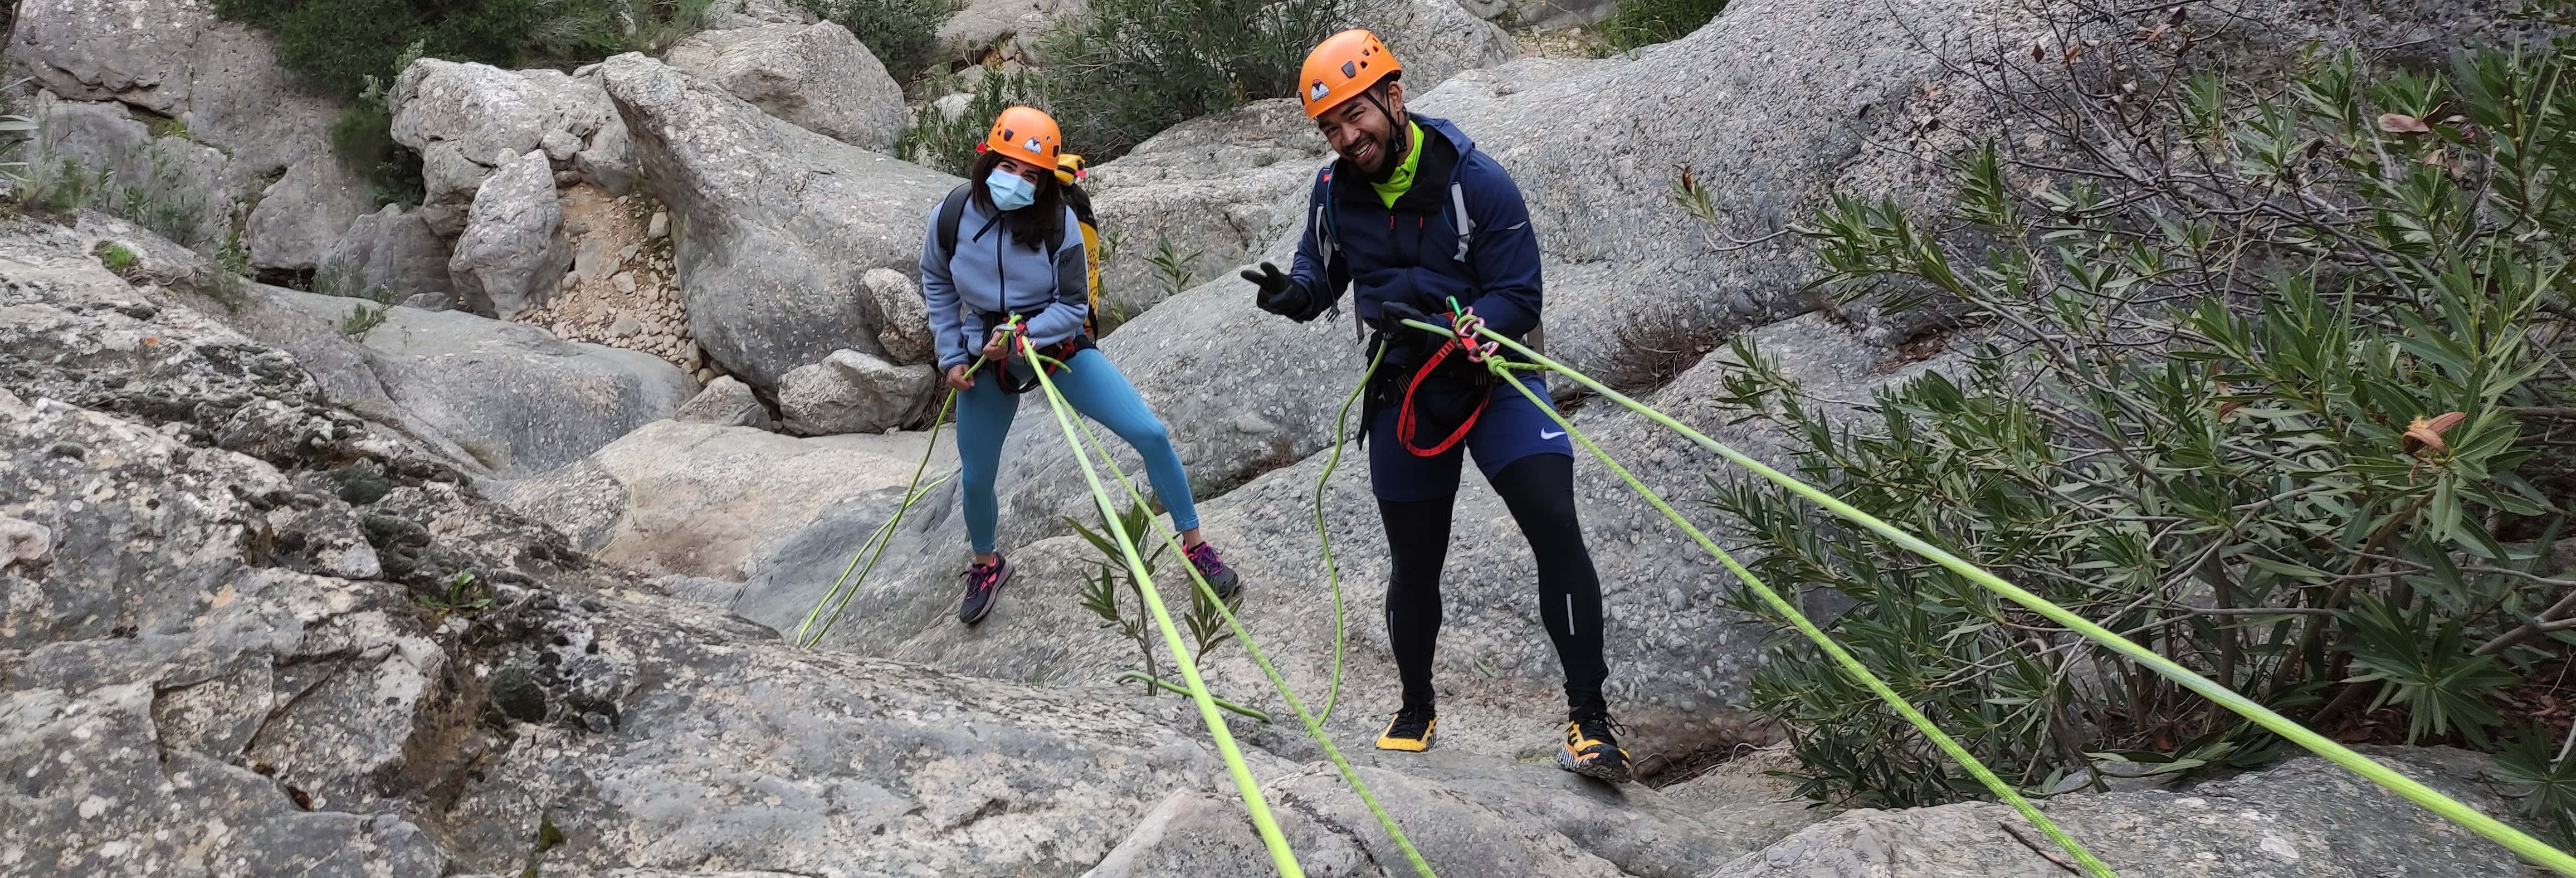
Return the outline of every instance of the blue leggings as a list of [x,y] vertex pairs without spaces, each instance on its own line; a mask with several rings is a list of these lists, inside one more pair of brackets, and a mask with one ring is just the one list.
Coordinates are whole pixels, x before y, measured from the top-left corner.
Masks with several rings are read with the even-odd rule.
[[[1140,453],[1156,496],[1172,514],[1175,531],[1188,531],[1199,524],[1185,471],[1170,442],[1166,426],[1148,409],[1124,375],[1097,349],[1084,349],[1067,361],[1068,368],[1048,376],[1075,411],[1101,423]],[[980,553],[994,552],[997,521],[996,475],[1000,453],[1021,399],[1002,391],[990,365],[979,371],[973,388],[959,394],[957,422],[964,513],[973,550]],[[1011,372],[1024,373],[1027,366],[1014,360]]]

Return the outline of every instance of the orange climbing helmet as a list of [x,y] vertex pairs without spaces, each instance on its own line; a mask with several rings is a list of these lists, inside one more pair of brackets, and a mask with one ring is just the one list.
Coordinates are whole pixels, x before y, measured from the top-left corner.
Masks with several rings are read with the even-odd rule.
[[1340,32],[1324,40],[1306,58],[1300,70],[1298,95],[1310,120],[1372,87],[1385,78],[1399,74],[1402,68],[1390,50],[1376,35],[1366,29],[1353,29]]
[[1056,169],[1061,148],[1061,132],[1058,123],[1042,110],[1024,106],[1014,106],[1003,111],[996,120],[986,140],[977,147],[978,152],[993,151],[1014,159],[1049,169]]

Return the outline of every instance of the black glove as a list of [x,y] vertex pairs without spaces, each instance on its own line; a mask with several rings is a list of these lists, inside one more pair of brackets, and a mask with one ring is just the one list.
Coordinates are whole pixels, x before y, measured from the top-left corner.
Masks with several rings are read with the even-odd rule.
[[1437,326],[1442,325],[1442,321],[1436,320],[1409,303],[1394,301],[1380,303],[1378,311],[1390,330],[1400,329],[1416,332],[1421,331],[1405,325],[1401,321],[1411,320]]
[[1306,313],[1310,298],[1292,276],[1282,273],[1273,263],[1263,262],[1258,269],[1244,269],[1239,275],[1259,287],[1255,305],[1265,311],[1299,320],[1312,319]]

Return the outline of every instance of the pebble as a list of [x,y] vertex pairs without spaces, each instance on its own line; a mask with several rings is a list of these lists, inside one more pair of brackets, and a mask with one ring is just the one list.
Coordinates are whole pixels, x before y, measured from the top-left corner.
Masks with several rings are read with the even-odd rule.
[[621,272],[610,278],[612,286],[622,293],[633,293],[636,289],[636,282],[631,272]]
[[668,233],[669,217],[667,211],[656,211],[648,221],[645,234],[648,239],[659,239],[665,237]]
[[627,244],[620,252],[620,258],[621,262],[633,260],[640,251],[642,245],[638,244]]
[[639,323],[633,315],[620,315],[610,328],[609,333],[612,337],[623,338],[635,335],[641,328]]

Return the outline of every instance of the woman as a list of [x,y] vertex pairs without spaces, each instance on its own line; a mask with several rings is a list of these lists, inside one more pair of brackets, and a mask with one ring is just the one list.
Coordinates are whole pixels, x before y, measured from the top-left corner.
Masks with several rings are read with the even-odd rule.
[[1013,570],[995,547],[997,462],[1022,394],[1037,380],[1006,325],[1010,314],[1022,316],[1020,330],[1045,355],[1066,365],[1048,376],[1075,410],[1107,427],[1139,452],[1156,495],[1169,509],[1189,562],[1228,600],[1238,589],[1237,577],[1201,535],[1187,477],[1163,426],[1124,377],[1093,344],[1086,329],[1090,294],[1084,242],[1056,172],[1061,151],[1059,126],[1034,108],[1012,107],[998,117],[961,189],[933,212],[921,262],[921,276],[942,372],[958,394],[956,428],[960,451],[964,514],[974,555],[958,617],[970,626],[986,618]]

